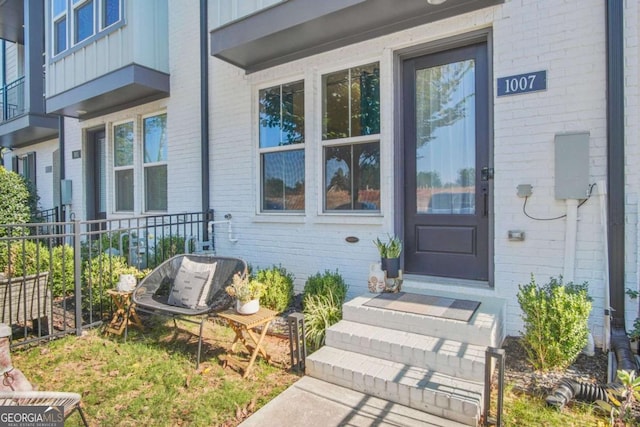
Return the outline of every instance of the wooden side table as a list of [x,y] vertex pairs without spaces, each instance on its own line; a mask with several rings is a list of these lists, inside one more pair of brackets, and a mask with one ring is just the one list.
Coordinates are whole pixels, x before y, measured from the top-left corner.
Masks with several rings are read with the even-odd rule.
[[[219,317],[226,320],[229,325],[234,331],[236,336],[229,351],[234,352],[238,343],[242,343],[249,351],[251,355],[248,365],[244,373],[243,378],[247,377],[259,353],[268,361],[270,361],[270,357],[262,346],[263,341],[271,322],[275,319],[277,312],[263,307],[256,313],[249,315],[238,314],[234,309],[229,309],[218,314]],[[256,334],[256,329],[262,326],[262,331],[258,337]]]
[[135,310],[135,304],[131,302],[132,292],[130,291],[120,291],[111,289],[107,291],[116,307],[112,320],[105,328],[105,332],[120,335],[125,331],[127,316],[127,310],[130,310],[128,320],[130,325],[142,330],[143,328],[142,322]]

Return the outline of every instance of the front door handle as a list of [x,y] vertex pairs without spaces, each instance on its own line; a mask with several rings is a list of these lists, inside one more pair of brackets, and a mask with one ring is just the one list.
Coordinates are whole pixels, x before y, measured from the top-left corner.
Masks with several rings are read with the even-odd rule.
[[487,167],[483,167],[481,170],[481,181],[487,181],[494,178],[494,168]]

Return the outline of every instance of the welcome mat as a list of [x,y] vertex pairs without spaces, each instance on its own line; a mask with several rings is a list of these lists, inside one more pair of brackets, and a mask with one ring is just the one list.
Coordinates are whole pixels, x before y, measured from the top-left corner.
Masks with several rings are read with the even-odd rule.
[[438,317],[461,321],[468,322],[481,303],[476,301],[457,299],[436,296],[401,292],[397,293],[382,293],[369,301],[362,305],[366,306],[429,316]]

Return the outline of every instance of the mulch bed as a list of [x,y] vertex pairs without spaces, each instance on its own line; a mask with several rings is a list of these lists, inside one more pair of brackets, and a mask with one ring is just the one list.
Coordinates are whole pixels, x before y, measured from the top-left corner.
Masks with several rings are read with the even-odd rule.
[[535,371],[532,366],[527,360],[527,356],[519,337],[507,337],[502,346],[506,353],[505,366],[505,383],[513,385],[515,390],[532,395],[546,397],[563,378],[567,378],[586,383],[607,384],[608,356],[600,349],[596,347],[594,356],[579,355],[575,362],[570,365],[566,370],[545,372]]

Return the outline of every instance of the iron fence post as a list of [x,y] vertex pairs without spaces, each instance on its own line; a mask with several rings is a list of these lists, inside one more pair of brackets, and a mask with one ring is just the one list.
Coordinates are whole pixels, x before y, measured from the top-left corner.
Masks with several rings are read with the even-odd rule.
[[82,261],[81,254],[81,224],[79,220],[74,220],[73,225],[74,261],[74,279],[75,293],[74,291],[75,299],[75,320],[76,336],[82,336],[82,300],[81,277],[81,265]]

